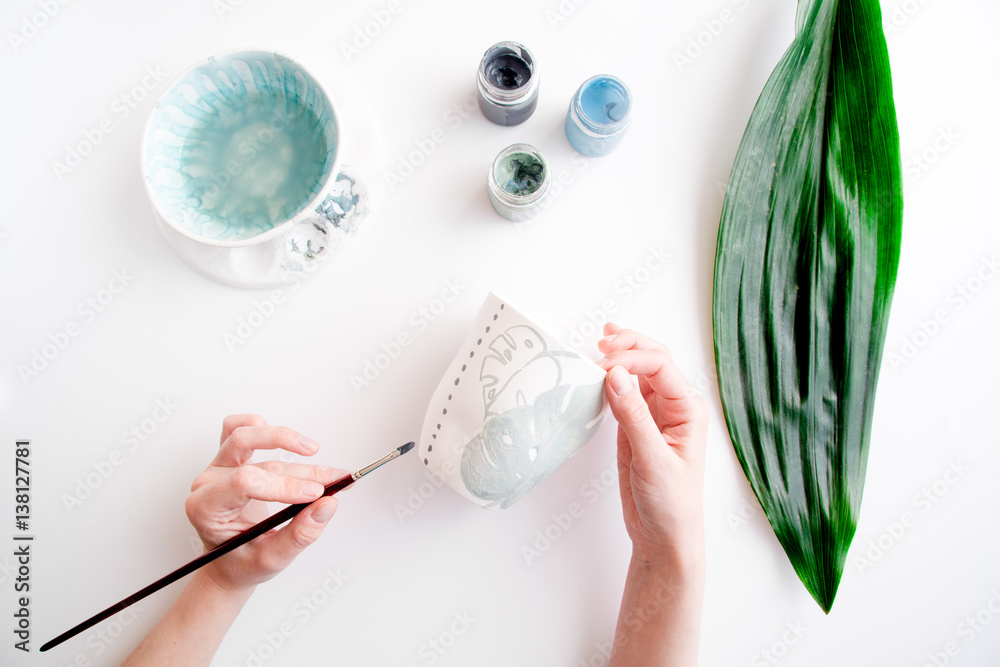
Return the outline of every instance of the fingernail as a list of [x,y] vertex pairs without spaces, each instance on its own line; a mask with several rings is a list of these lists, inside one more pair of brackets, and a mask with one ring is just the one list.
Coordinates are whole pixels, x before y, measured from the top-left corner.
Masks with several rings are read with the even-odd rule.
[[603,356],[595,362],[596,364],[600,366],[604,366],[608,361],[608,360],[607,356]]
[[609,342],[609,343],[613,341],[617,336],[617,334],[612,334],[602,338],[602,341]]
[[317,497],[323,494],[324,488],[321,484],[311,481],[305,481],[300,484],[300,493],[309,497]]
[[304,436],[299,436],[299,442],[302,448],[307,452],[311,454],[317,452],[319,449],[319,444],[313,440]]
[[610,372],[610,382],[613,390],[618,397],[623,397],[631,393],[634,388],[630,375],[622,366],[616,366]]
[[333,501],[328,501],[312,512],[312,519],[317,523],[323,524],[329,521],[336,511],[337,503]]

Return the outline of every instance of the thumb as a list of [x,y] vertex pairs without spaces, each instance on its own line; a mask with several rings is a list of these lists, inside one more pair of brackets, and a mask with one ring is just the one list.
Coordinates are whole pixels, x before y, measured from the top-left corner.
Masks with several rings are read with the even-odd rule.
[[292,519],[287,526],[268,536],[268,542],[266,549],[272,556],[271,566],[276,572],[288,566],[297,555],[318,539],[339,505],[336,498],[325,497],[319,499]]
[[606,380],[606,394],[613,414],[631,445],[633,463],[648,470],[653,464],[652,457],[654,451],[663,448],[664,444],[663,438],[652,416],[645,400],[633,382],[629,373],[622,366],[615,366],[608,374]]

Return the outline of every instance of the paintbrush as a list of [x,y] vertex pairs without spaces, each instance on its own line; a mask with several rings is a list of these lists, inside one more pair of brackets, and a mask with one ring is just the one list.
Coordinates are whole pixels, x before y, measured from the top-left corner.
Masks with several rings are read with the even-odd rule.
[[[44,652],[60,644],[135,603],[209,563],[290,520],[314,501],[309,503],[293,504],[237,535],[227,540],[181,567],[101,612],[77,625],[41,646],[39,652]],[[409,442],[369,465],[339,479],[326,486],[322,496],[333,495],[382,465],[410,451],[414,446],[414,442]]]

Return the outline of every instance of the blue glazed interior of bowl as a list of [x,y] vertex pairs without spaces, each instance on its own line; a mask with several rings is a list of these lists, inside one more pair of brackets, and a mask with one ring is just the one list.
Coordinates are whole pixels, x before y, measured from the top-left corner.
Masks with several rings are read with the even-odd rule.
[[175,82],[153,109],[145,138],[144,170],[155,205],[168,220],[190,236],[219,243],[239,243],[263,234],[305,209],[320,193],[333,168],[338,142],[338,131],[332,105],[315,80],[295,62],[277,54],[260,51],[246,51],[216,56],[187,72]]

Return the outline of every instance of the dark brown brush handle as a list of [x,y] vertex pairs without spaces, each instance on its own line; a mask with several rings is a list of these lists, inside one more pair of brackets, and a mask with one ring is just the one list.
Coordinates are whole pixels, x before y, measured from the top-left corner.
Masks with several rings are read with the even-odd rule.
[[[45,652],[95,625],[209,563],[290,520],[311,503],[294,504],[287,507],[241,533],[220,544],[216,547],[110,607],[77,625],[41,646],[39,652]],[[323,496],[330,496],[345,488],[356,480],[349,474],[326,486]]]

